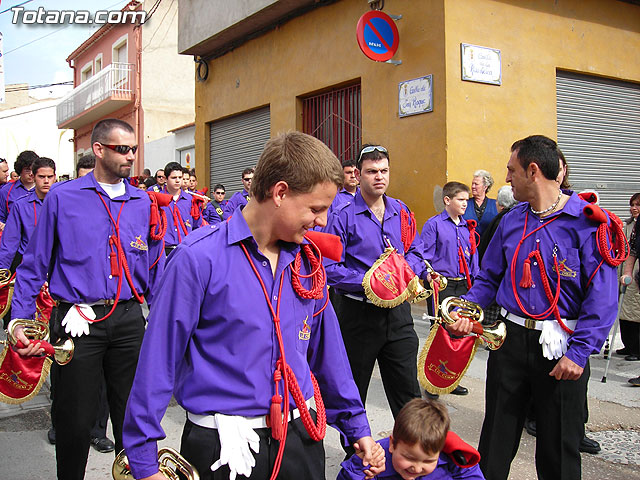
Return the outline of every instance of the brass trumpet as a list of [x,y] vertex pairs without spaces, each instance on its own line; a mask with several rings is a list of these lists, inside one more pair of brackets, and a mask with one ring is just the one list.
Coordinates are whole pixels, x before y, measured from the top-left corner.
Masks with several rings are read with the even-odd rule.
[[14,345],[21,347],[22,345],[14,335],[14,331],[17,326],[23,327],[23,332],[25,336],[37,342],[41,342],[41,346],[45,349],[46,354],[54,357],[55,361],[60,365],[65,365],[69,363],[73,357],[74,349],[74,342],[69,338],[54,345],[48,343],[49,335],[49,328],[47,324],[38,321],[23,319],[14,319],[11,323],[10,327],[7,333],[8,340]]
[[[188,480],[199,480],[200,476],[196,468],[191,465],[188,461],[175,450],[166,446],[158,451],[159,470],[168,480],[179,480],[178,472],[182,473]],[[128,460],[123,449],[116,457],[112,467],[112,476],[114,480],[132,480],[133,478],[130,469]]]
[[441,317],[445,323],[453,324],[457,321],[449,315],[453,308],[459,308],[456,312],[459,316],[468,318],[473,324],[472,332],[483,339],[487,344],[488,348],[492,350],[496,350],[501,347],[505,340],[506,336],[506,326],[503,322],[499,320],[490,325],[482,325],[481,323],[484,317],[483,309],[476,303],[456,297],[448,297],[442,303],[440,307],[441,313]]
[[439,290],[442,291],[447,288],[448,282],[447,277],[436,272],[429,262],[426,260],[424,260],[426,267],[427,271],[431,276],[433,281],[437,281],[439,285]]

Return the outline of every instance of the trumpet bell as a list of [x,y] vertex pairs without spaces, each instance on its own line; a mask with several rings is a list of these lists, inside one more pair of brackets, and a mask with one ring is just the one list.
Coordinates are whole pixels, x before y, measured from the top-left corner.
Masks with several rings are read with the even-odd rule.
[[67,339],[52,346],[54,350],[54,358],[56,362],[60,365],[66,365],[72,360],[74,352],[74,344],[72,339],[68,338]]
[[[175,450],[169,447],[159,449],[158,454],[159,472],[169,480],[180,480],[179,472],[188,480],[200,480],[199,474],[196,468],[189,463],[186,459]],[[130,469],[128,460],[123,449],[116,457],[112,466],[112,476],[114,480],[132,480],[133,478]]]
[[502,346],[506,338],[506,327],[505,323],[499,320],[490,325],[482,325],[481,323],[484,317],[484,313],[480,305],[457,297],[449,297],[442,302],[440,307],[441,311],[441,317],[445,323],[453,324],[457,321],[450,315],[452,308],[459,308],[456,312],[459,316],[469,318],[473,323],[473,327],[472,332],[479,336],[487,345],[490,350],[496,350]]
[[500,348],[503,344],[506,338],[506,324],[499,320],[490,325],[483,325],[483,332],[481,338],[486,342],[487,346],[490,350],[496,350]]

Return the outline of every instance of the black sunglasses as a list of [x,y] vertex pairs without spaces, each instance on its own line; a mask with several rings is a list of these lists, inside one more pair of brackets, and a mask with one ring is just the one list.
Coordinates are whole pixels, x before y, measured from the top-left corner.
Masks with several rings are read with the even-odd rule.
[[246,181],[252,181],[252,178],[244,178],[241,180]]
[[98,142],[99,143],[105,147],[106,147],[122,155],[127,155],[130,150],[133,154],[135,154],[139,146],[115,145],[105,144]]
[[215,191],[217,192],[213,192],[217,195],[223,195],[226,193],[223,191]]

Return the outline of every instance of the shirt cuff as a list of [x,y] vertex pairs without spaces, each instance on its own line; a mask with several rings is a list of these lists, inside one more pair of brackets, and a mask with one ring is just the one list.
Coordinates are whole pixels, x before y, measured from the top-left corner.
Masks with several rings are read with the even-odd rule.
[[127,448],[126,453],[129,463],[132,475],[132,478],[145,478],[151,476],[159,471],[158,465],[157,442],[149,442],[140,446]]
[[571,346],[569,346],[565,355],[568,359],[572,361],[582,368],[584,368],[590,355],[585,355],[578,351],[578,348]]

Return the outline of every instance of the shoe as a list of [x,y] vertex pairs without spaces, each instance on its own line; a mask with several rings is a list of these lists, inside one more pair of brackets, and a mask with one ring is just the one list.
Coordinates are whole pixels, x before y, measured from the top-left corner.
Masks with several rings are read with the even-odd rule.
[[450,392],[452,394],[462,396],[467,395],[469,392],[469,390],[465,387],[458,385],[454,390]]
[[536,425],[536,421],[532,420],[526,419],[524,425],[525,429],[530,436],[536,437],[537,433]]
[[98,438],[94,437],[95,438],[91,438],[91,444],[94,448],[96,450],[101,453],[108,453],[114,451],[115,447],[114,443],[106,437],[102,438]]
[[54,427],[52,427],[48,430],[47,435],[47,437],[49,442],[51,445],[55,445],[56,443],[56,431]]
[[629,361],[640,361],[640,356],[636,354],[631,354],[624,357],[624,360]]
[[636,378],[629,379],[628,382],[629,383],[634,386],[640,386],[640,377],[636,377]]
[[601,445],[596,441],[587,437],[585,433],[582,439],[579,446],[579,451],[582,452],[592,454],[596,454],[601,451]]
[[624,356],[632,354],[631,353],[631,351],[625,347],[624,348],[618,349],[614,352],[618,355]]

